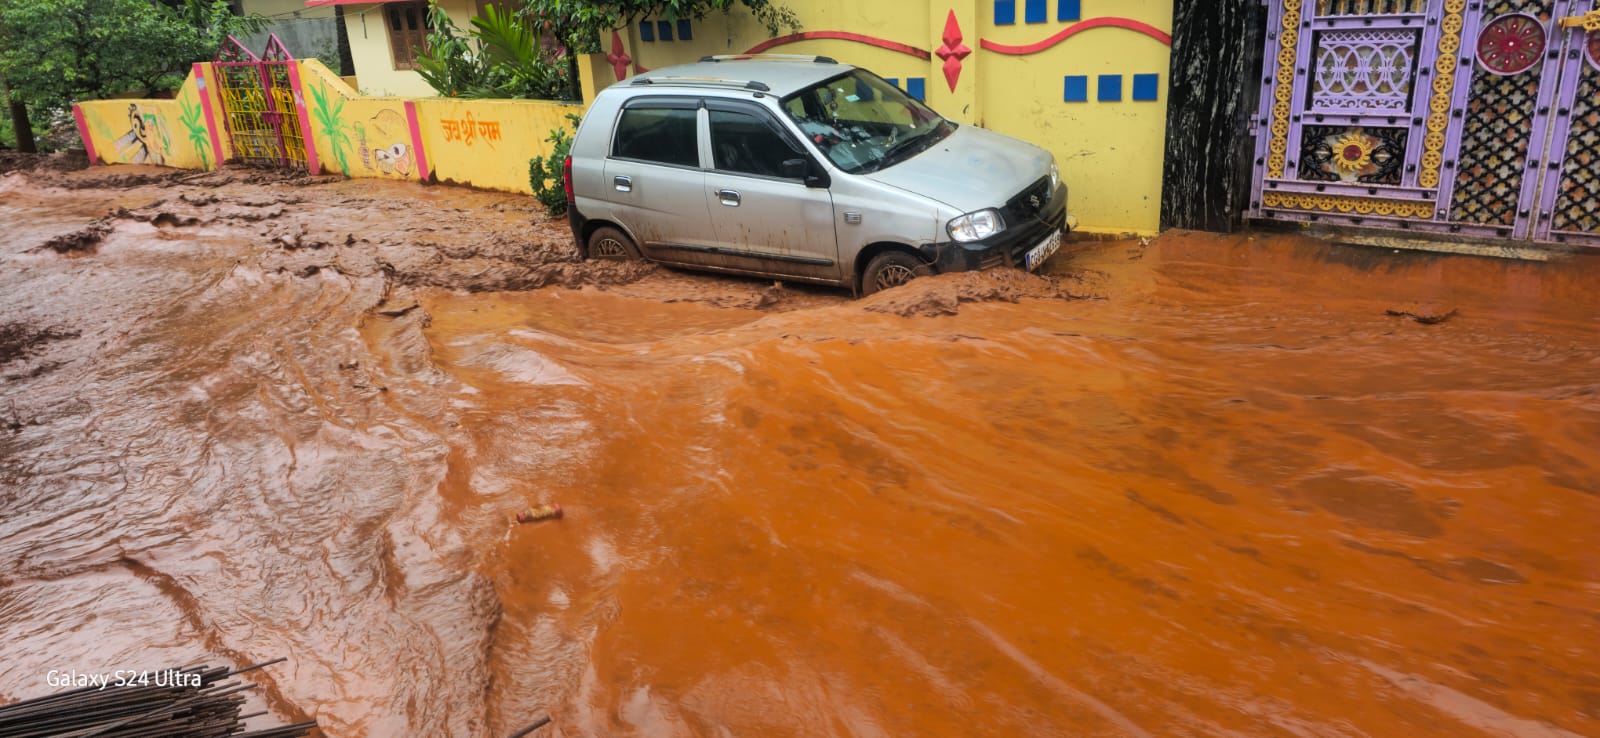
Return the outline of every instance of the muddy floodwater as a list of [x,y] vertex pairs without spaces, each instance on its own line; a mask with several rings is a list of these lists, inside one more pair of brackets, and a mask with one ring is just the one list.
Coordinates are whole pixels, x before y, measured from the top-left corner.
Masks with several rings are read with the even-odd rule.
[[[563,222],[547,220],[529,198],[439,187],[122,167],[0,174],[0,702],[48,693],[47,673],[288,660],[260,672],[260,705],[278,720],[318,719],[326,736],[504,736],[548,713],[552,736],[1600,736],[1600,257],[1568,256],[1541,263],[1337,246],[1292,235],[1168,234],[1152,242],[1073,243],[1038,276],[1007,272],[932,278],[858,302],[832,291],[626,265],[578,263]],[[517,526],[516,512],[547,501],[564,507],[563,519]]]

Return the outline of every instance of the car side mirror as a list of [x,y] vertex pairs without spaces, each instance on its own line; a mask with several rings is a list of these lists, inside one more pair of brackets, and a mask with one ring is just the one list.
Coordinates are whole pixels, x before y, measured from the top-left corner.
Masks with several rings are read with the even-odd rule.
[[810,169],[808,160],[803,158],[795,158],[786,160],[781,163],[781,172],[783,177],[790,179],[805,179],[810,173]]
[[807,158],[795,158],[782,161],[781,167],[782,174],[785,178],[803,180],[805,185],[810,188],[827,188],[832,183],[824,170]]

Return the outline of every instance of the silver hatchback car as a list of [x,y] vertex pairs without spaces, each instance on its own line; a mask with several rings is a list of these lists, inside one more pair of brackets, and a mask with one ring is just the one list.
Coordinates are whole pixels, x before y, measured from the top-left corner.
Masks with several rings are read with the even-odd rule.
[[706,57],[697,63],[655,70],[599,92],[578,129],[564,167],[569,220],[580,250],[589,258],[643,258],[686,267],[846,286],[861,295],[902,284],[918,275],[1005,266],[1035,269],[1055,252],[1077,220],[1066,213],[1067,192],[1051,154],[1037,145],[947,120],[875,74],[828,58],[765,55],[757,57]]

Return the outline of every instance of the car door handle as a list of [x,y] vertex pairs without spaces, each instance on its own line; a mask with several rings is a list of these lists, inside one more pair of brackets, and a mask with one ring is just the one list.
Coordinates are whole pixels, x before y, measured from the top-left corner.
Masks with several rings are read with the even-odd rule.
[[717,192],[718,197],[723,205],[735,207],[739,206],[741,202],[741,196],[739,192],[729,189],[724,189]]
[[614,176],[614,184],[617,191],[624,192],[631,192],[632,186],[632,181],[630,176]]

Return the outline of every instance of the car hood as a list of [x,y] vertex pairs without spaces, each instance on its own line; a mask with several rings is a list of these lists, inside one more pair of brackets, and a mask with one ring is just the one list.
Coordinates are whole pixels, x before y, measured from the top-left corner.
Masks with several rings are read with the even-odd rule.
[[886,169],[864,175],[869,179],[933,199],[962,212],[1001,207],[1008,200],[1042,177],[1048,176],[1052,155],[1043,148],[971,125],[963,125],[941,142],[909,159]]

